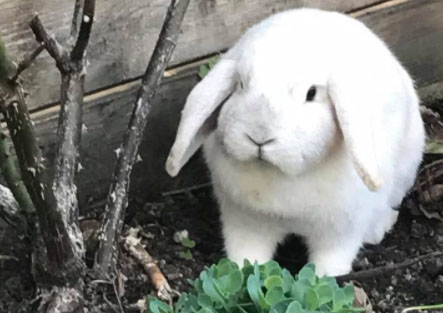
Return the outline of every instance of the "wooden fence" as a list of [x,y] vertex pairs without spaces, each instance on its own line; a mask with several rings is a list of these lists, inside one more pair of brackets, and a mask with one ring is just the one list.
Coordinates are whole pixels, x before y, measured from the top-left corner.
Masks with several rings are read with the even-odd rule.
[[[169,179],[164,170],[164,163],[178,124],[179,114],[187,94],[198,81],[198,67],[207,57],[230,47],[248,27],[275,12],[298,7],[313,7],[346,12],[364,22],[384,39],[413,75],[420,88],[443,80],[443,0],[437,0],[202,0],[192,0],[183,25],[180,39],[153,108],[140,152],[142,161],[135,166],[132,183],[132,192],[140,196],[151,198],[163,191],[207,181],[206,171],[197,157],[188,165],[177,179]],[[86,86],[88,94],[85,105],[84,122],[87,129],[83,137],[81,162],[83,169],[79,175],[79,183],[81,203],[102,197],[107,190],[116,156],[114,150],[118,147],[123,135],[140,76],[145,68],[160,29],[169,0],[107,0],[97,2],[97,16],[88,50],[89,63]],[[6,42],[8,49],[16,60],[33,50],[36,44],[27,26],[33,14],[37,11],[48,28],[62,41],[68,38],[73,5],[73,0],[0,0],[0,34]],[[50,57],[44,52],[24,75],[24,83],[29,94],[28,101],[33,114],[41,144],[46,154],[50,156],[53,150],[58,110],[59,75]]]

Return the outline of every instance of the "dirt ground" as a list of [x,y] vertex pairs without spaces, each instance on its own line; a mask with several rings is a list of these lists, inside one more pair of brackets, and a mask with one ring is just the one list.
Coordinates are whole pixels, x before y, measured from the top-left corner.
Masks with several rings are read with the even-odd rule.
[[[132,199],[126,220],[127,224],[133,227],[140,226],[143,243],[147,245],[147,249],[157,261],[173,289],[183,293],[188,287],[187,279],[194,279],[203,268],[223,256],[223,248],[217,209],[209,186],[194,191],[166,197],[157,203],[145,203]],[[443,222],[425,217],[419,208],[416,198],[413,194],[409,199],[405,200],[397,223],[392,233],[388,234],[380,245],[368,246],[363,249],[354,265],[354,270],[359,271],[382,267],[391,264],[398,264],[443,248]],[[398,312],[404,307],[421,304],[443,303],[443,258],[431,258],[402,269],[395,270],[369,279],[358,280],[370,298],[376,312]],[[15,231],[6,225],[0,225],[0,312],[29,312],[29,307],[35,307],[37,302],[33,299],[35,290],[29,270],[30,261],[27,257],[23,241]],[[148,278],[136,261],[122,250],[119,265],[121,272],[120,281],[125,288],[119,288],[122,305],[126,312],[135,311],[134,304],[153,290]],[[276,259],[285,267],[295,273],[306,261],[306,252],[301,239],[291,236],[278,248]],[[105,285],[99,292],[90,292],[88,295],[91,312],[119,312],[114,287]],[[174,241],[174,233],[187,229],[190,238],[197,243],[191,250],[192,258],[184,260],[183,255],[187,248]],[[93,282],[89,282],[87,288],[91,291]],[[91,255],[87,261],[92,262]],[[115,304],[110,308],[108,303]]]

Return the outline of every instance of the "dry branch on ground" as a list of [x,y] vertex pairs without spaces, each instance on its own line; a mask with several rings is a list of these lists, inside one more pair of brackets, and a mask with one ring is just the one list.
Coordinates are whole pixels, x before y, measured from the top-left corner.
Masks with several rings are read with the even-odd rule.
[[138,261],[143,268],[146,273],[149,277],[152,283],[157,291],[157,296],[161,299],[165,301],[172,301],[173,292],[168,282],[153,258],[141,243],[141,238],[137,237],[139,230],[134,228],[132,228],[128,231],[128,235],[124,239],[124,246],[127,251]]

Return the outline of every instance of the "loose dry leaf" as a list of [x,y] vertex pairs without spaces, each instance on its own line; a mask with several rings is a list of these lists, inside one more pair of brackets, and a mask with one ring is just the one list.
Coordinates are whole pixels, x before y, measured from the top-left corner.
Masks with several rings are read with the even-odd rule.
[[354,285],[354,296],[355,294],[354,306],[360,308],[364,308],[364,309],[363,313],[374,313],[373,308],[368,296],[367,295],[363,289]]

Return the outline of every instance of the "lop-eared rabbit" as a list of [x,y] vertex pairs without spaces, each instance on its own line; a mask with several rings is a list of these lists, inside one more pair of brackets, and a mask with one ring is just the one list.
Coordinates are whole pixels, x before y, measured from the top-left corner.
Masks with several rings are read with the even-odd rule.
[[249,29],[244,35],[221,59],[203,80],[190,93],[184,107],[175,142],[171,150],[166,167],[169,174],[174,177],[201,145],[212,177],[214,191],[220,207],[225,247],[228,257],[242,265],[244,258],[261,263],[271,259],[277,244],[289,233],[301,235],[307,241],[309,261],[314,263],[319,274],[334,275],[346,274],[351,270],[353,261],[363,243],[378,244],[397,220],[397,208],[414,182],[424,147],[424,127],[419,111],[419,101],[410,76],[383,42],[362,23],[343,14],[312,9],[295,9],[274,15]]

